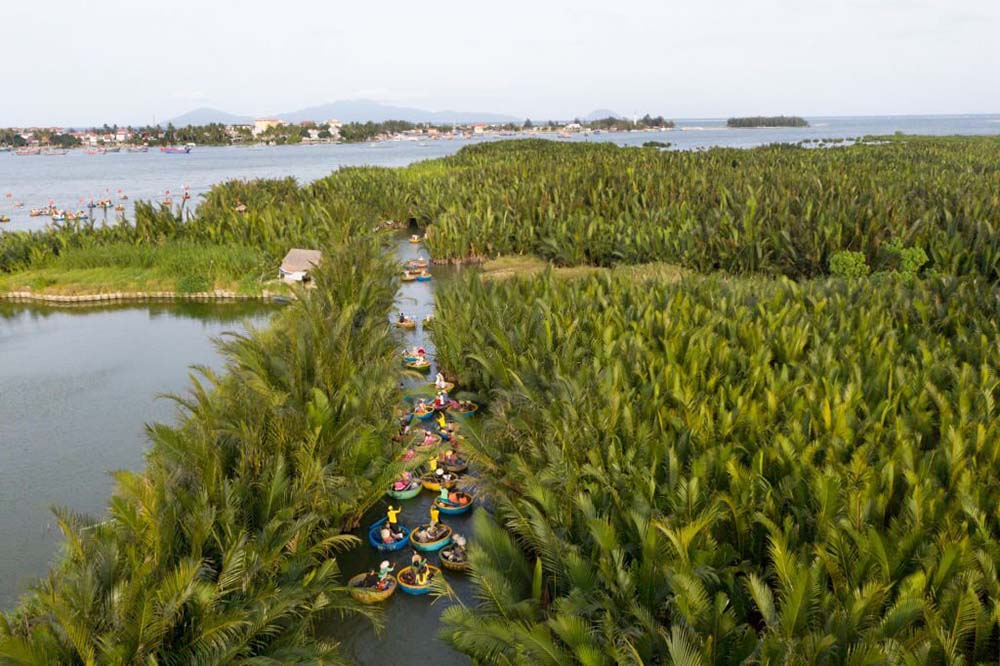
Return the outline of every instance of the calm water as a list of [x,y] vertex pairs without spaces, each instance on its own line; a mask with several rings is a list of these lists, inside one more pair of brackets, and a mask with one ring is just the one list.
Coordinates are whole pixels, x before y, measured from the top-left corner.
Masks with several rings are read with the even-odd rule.
[[226,331],[243,330],[243,319],[264,325],[275,308],[258,304],[194,304],[77,310],[37,308],[0,303],[0,535],[0,608],[10,608],[31,578],[44,575],[61,538],[49,507],[57,505],[100,516],[107,505],[113,481],[107,472],[118,469],[141,469],[147,444],[143,424],[155,421],[172,422],[176,412],[173,402],[155,399],[160,392],[182,392],[187,388],[189,364],[222,365],[211,340]]
[[[32,229],[44,227],[48,218],[30,218],[27,210],[54,202],[56,206],[68,209],[82,208],[89,199],[117,198],[119,189],[128,196],[127,206],[137,199],[161,201],[168,190],[175,202],[186,185],[195,199],[216,183],[233,178],[294,177],[304,183],[326,175],[340,166],[361,165],[402,166],[416,161],[452,154],[465,145],[483,140],[454,139],[417,142],[386,142],[373,144],[255,147],[198,147],[187,155],[169,155],[158,152],[87,155],[78,149],[64,156],[19,157],[11,153],[0,153],[0,212],[12,218],[6,229]],[[611,141],[624,145],[639,145],[652,139],[672,143],[676,148],[691,149],[715,146],[749,147],[775,142],[795,142],[809,138],[847,138],[873,134],[890,134],[897,131],[916,134],[1000,134],[1000,115],[962,116],[822,117],[809,118],[811,128],[727,129],[719,119],[690,119],[677,121],[677,129],[665,132],[602,134],[573,137],[571,141]],[[24,208],[14,208],[14,202],[23,202]]]

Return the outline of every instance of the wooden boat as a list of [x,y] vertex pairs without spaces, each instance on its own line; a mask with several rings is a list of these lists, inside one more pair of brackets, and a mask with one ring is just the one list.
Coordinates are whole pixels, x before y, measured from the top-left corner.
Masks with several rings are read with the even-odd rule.
[[405,567],[397,573],[396,577],[400,589],[404,592],[413,595],[423,595],[428,593],[431,588],[431,581],[437,576],[441,575],[441,571],[438,567],[428,564],[429,573],[426,585],[420,585],[413,583],[407,583],[405,579],[409,576],[413,576],[412,570],[412,566]]
[[413,416],[422,421],[427,421],[431,419],[436,415],[433,409],[427,409],[427,411],[419,413],[415,411],[413,414]]
[[367,604],[373,604],[381,602],[392,596],[398,585],[398,580],[394,577],[388,577],[389,585],[385,590],[379,590],[360,586],[367,574],[363,572],[351,578],[348,582],[348,587],[353,598],[362,603]]
[[406,363],[406,368],[419,371],[428,371],[431,365],[431,363],[425,359],[418,359],[418,360]]
[[400,328],[407,329],[415,329],[417,324],[415,320],[411,319],[405,319],[402,321],[396,321],[395,325]]
[[426,451],[430,450],[441,444],[442,438],[440,435],[432,433],[433,443],[429,444],[424,444],[424,437],[422,434],[417,437],[417,442],[415,446],[416,450]]
[[434,500],[434,504],[443,515],[460,515],[470,511],[475,501],[475,497],[469,493],[461,491],[455,491],[457,495],[464,497],[468,500],[466,504],[454,504],[446,502],[439,497]]
[[471,409],[462,410],[458,406],[451,408],[451,414],[462,417],[470,417],[474,415],[478,412],[479,408],[479,404],[472,403]]
[[369,529],[369,543],[377,550],[383,552],[388,552],[401,550],[407,545],[410,532],[409,528],[401,525],[399,527],[404,536],[391,544],[382,543],[381,539],[379,534],[383,525],[387,522],[387,518],[385,517],[372,525]]
[[448,480],[442,483],[434,473],[428,473],[421,476],[420,479],[422,484],[425,489],[435,492],[439,492],[442,486],[450,489],[454,487],[457,482],[457,479]]
[[420,542],[415,539],[415,535],[419,529],[426,529],[430,528],[430,524],[420,526],[419,528],[413,530],[410,534],[410,543],[416,550],[424,552],[434,552],[451,543],[451,540],[453,531],[451,527],[438,522],[439,526],[443,527],[445,531],[443,536],[433,541],[427,542]]
[[463,459],[459,458],[460,462],[456,464],[448,464],[440,463],[440,466],[448,472],[454,474],[460,474],[465,472],[468,468],[468,462]]
[[456,547],[454,543],[440,550],[439,556],[439,560],[442,567],[453,571],[466,572],[471,568],[467,558],[459,561],[453,561],[444,557],[445,553],[449,552]]
[[424,238],[418,235],[411,235],[408,241],[412,244],[418,244],[422,242]]
[[423,282],[429,281],[432,279],[432,275],[428,271],[424,270],[417,274],[416,273],[415,280]]
[[419,495],[423,488],[421,481],[413,480],[410,484],[409,488],[402,490],[394,490],[391,486],[387,493],[391,497],[395,499],[404,500],[411,499]]

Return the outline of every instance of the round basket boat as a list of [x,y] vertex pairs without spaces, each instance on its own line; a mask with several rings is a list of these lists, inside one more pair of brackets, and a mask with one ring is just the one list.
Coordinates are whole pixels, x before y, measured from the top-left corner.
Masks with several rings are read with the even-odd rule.
[[431,582],[435,576],[440,575],[441,571],[438,567],[428,564],[429,573],[426,584],[422,585],[406,583],[404,579],[409,575],[412,575],[412,566],[408,566],[399,571],[396,576],[399,588],[405,593],[413,595],[423,595],[428,593],[431,588]]
[[414,417],[421,421],[427,421],[431,419],[435,416],[435,410],[430,409],[425,412],[421,413],[413,412]]
[[431,328],[434,324],[434,319],[433,315],[429,315],[423,319],[422,322],[424,328]]
[[418,359],[418,360],[406,363],[406,367],[409,369],[425,372],[429,370],[431,363],[425,359],[422,360]]
[[423,488],[435,492],[439,492],[442,486],[449,489],[454,487],[457,482],[457,479],[446,481],[442,484],[436,475],[431,473],[428,473],[421,476],[421,481]]
[[463,410],[456,406],[450,410],[453,415],[463,417],[469,417],[473,416],[478,412],[479,408],[479,404],[472,403],[471,409]]
[[453,531],[451,527],[440,523],[438,524],[445,529],[444,535],[434,541],[426,542],[421,542],[416,540],[415,536],[419,529],[426,529],[431,528],[429,524],[421,526],[410,533],[410,544],[417,550],[424,552],[433,552],[439,550],[450,543]]
[[361,573],[349,579],[348,586],[352,597],[364,604],[374,604],[384,601],[393,595],[398,585],[398,580],[394,577],[386,578],[389,582],[388,587],[384,590],[362,587],[361,584],[366,576],[366,573]]
[[424,437],[422,434],[418,434],[417,438],[417,442],[415,446],[416,449],[422,451],[429,451],[441,444],[442,440],[441,436],[437,434],[431,433],[433,438],[433,442],[429,444],[424,444]]
[[405,263],[405,269],[411,271],[418,270],[422,270],[428,268],[429,264],[426,259],[413,259],[415,260],[410,260]]
[[415,329],[417,325],[416,321],[411,319],[405,319],[402,321],[396,321],[395,325],[400,328],[411,330]]
[[440,463],[440,466],[448,472],[454,474],[460,474],[466,472],[469,466],[467,461],[461,459],[460,458],[461,462],[454,464],[446,464]]
[[388,496],[394,499],[405,500],[411,499],[419,495],[423,488],[422,483],[415,480],[410,483],[410,488],[402,490],[394,490],[391,486],[387,493]]
[[370,544],[377,550],[381,552],[388,552],[401,550],[407,545],[410,529],[401,525],[399,527],[404,536],[400,539],[390,544],[386,544],[381,541],[380,534],[381,528],[386,522],[388,518],[383,518],[370,526],[368,535]]
[[439,554],[439,560],[442,567],[453,571],[466,572],[471,568],[467,558],[460,561],[454,561],[447,559],[444,555],[455,547],[454,543],[442,549]]
[[446,394],[451,392],[455,388],[455,384],[451,382],[445,382],[445,387],[437,387],[435,381],[431,381],[429,384],[436,391],[444,391]]
[[422,282],[426,282],[432,280],[432,275],[426,271],[416,275],[416,280]]
[[411,282],[416,281],[417,277],[409,272],[404,272],[401,278],[401,282]]
[[434,500],[434,504],[443,515],[458,515],[466,513],[471,510],[475,501],[475,496],[458,490],[455,494],[467,498],[466,504],[454,504],[450,502],[446,502],[439,497]]
[[416,235],[411,235],[410,239],[409,237],[409,242],[412,244],[418,244],[422,242],[423,241],[423,237]]

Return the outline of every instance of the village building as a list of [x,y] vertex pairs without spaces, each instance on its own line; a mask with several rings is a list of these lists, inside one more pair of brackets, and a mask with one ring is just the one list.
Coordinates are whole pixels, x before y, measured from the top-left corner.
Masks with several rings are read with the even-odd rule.
[[321,251],[293,248],[287,254],[283,260],[279,270],[279,278],[290,284],[294,283],[309,282],[309,271],[318,266],[322,258]]

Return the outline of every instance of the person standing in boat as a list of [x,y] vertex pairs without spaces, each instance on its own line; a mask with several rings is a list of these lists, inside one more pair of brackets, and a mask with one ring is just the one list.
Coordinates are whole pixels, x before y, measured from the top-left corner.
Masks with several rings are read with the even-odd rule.
[[439,371],[436,376],[435,381],[435,387],[440,390],[444,390],[447,386],[447,383],[442,372]]
[[[432,503],[429,510],[430,516],[430,524],[431,532],[436,532],[439,522],[439,510],[436,505]],[[446,491],[446,489],[442,488],[442,491]]]
[[394,570],[389,561],[383,561],[380,566],[377,582],[379,589],[385,589],[388,585],[388,579],[390,575]]
[[398,523],[398,516],[402,510],[402,506],[394,509],[390,504],[387,508],[387,524],[394,539],[397,540],[402,537],[402,532],[399,528]]

